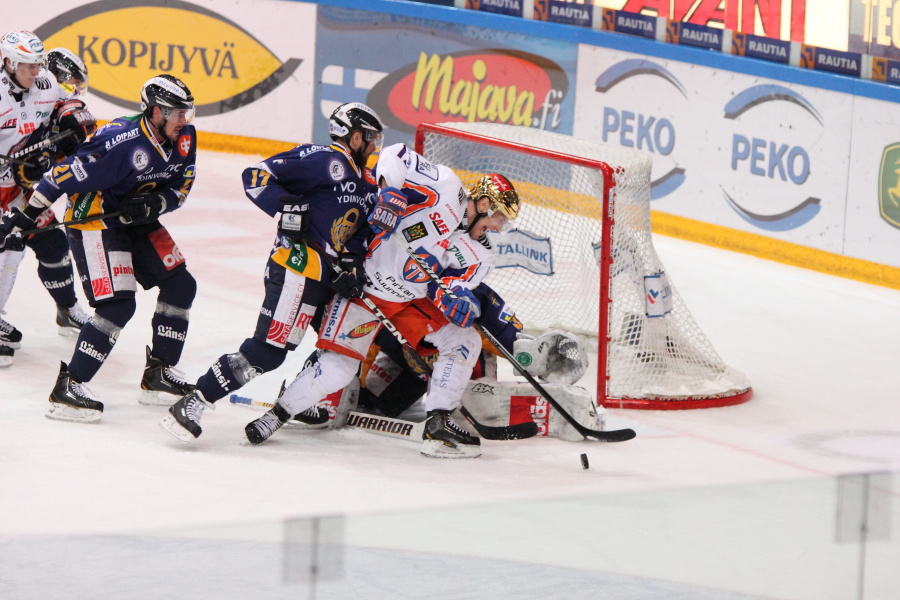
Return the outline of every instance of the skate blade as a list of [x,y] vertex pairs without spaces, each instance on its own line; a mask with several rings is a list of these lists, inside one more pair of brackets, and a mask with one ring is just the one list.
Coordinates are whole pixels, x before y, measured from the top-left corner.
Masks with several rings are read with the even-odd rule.
[[10,367],[13,363],[13,359],[12,357],[2,356],[4,357],[0,357],[0,368]]
[[181,442],[186,443],[193,442],[196,438],[188,430],[181,426],[175,418],[170,414],[159,422],[159,426]]
[[3,341],[0,345],[1,345],[14,349],[20,349],[21,347],[21,342],[15,342]]
[[438,440],[424,440],[420,453],[425,456],[436,458],[476,458],[481,456],[481,450],[480,446],[469,445],[465,444],[459,444],[455,447],[451,447]]
[[46,419],[83,423],[95,423],[101,420],[102,411],[92,409],[80,409],[56,402],[51,402],[50,407],[45,414]]
[[66,326],[59,326],[58,330],[58,334],[63,337],[70,338],[78,338],[81,330],[78,328]]
[[162,406],[169,407],[175,403],[180,397],[168,393],[149,390],[141,390],[141,393],[138,399],[139,404],[146,406]]

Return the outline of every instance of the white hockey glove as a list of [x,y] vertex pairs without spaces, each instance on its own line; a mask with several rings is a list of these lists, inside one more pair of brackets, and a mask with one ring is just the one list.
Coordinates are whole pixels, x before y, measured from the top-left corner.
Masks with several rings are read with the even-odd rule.
[[586,372],[589,362],[583,342],[573,334],[560,330],[548,330],[536,338],[531,338],[523,335],[513,343],[513,353],[518,363],[530,374],[546,382],[568,384],[575,384]]

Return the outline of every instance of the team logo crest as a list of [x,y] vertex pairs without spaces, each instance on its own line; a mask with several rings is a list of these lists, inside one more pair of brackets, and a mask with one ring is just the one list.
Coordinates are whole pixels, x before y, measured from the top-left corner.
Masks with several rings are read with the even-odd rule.
[[353,208],[347,212],[344,216],[334,221],[331,230],[332,246],[336,248],[343,248],[345,244],[357,229],[360,215],[358,209]]
[[900,143],[896,143],[886,147],[883,153],[879,178],[879,207],[882,218],[895,228],[900,228]]
[[187,135],[183,135],[178,138],[177,146],[180,156],[186,157],[189,152],[191,147],[191,143],[190,136]]
[[134,166],[137,170],[142,171],[148,166],[149,162],[149,158],[146,152],[142,150],[138,150],[133,154],[132,161]]
[[338,181],[343,180],[345,174],[345,170],[343,165],[339,161],[335,160],[330,164],[329,171],[331,176],[333,180]]

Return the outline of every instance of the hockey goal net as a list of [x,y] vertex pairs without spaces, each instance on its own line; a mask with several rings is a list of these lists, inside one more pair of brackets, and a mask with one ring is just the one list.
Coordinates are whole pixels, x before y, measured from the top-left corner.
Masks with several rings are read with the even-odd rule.
[[556,328],[598,338],[598,403],[608,408],[681,409],[735,405],[750,399],[752,391],[745,377],[723,362],[684,304],[653,247],[650,223],[650,157],[624,147],[604,145],[536,129],[489,123],[420,124],[416,136],[416,150],[433,162],[449,166],[459,175],[467,189],[483,174],[496,171],[512,180],[523,204],[511,230],[492,237],[498,256],[498,268],[485,281],[506,300],[529,331]]

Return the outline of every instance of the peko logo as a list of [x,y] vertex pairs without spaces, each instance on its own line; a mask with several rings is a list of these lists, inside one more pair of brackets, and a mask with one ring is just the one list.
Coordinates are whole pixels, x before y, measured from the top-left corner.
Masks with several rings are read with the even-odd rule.
[[[750,175],[747,180],[756,177],[777,185],[777,198],[795,194],[796,187],[803,187],[811,174],[811,160],[809,150],[795,140],[761,138],[755,130],[757,124],[752,117],[744,121],[743,117],[753,112],[772,107],[772,103],[793,105],[799,112],[785,110],[780,106],[776,107],[783,119],[788,119],[789,126],[783,129],[806,131],[810,129],[800,122],[804,118],[814,120],[820,127],[825,125],[822,116],[811,103],[798,92],[777,84],[759,84],[751,87],[734,96],[724,107],[724,118],[735,122],[731,143],[730,168],[740,175]],[[775,214],[761,214],[750,210],[738,203],[733,194],[723,189],[724,200],[743,219],[755,227],[769,231],[785,231],[801,227],[817,216],[821,209],[821,199],[808,196],[798,204]],[[771,116],[760,114],[767,126],[771,121]]]
[[441,55],[422,52],[417,62],[401,68],[381,79],[370,91],[366,102],[382,116],[387,126],[410,134],[420,122],[491,122],[554,130],[561,124],[561,105],[569,89],[568,77],[559,65],[543,57],[515,50],[487,49]]
[[[635,97],[653,96],[647,92],[654,81],[662,81],[686,99],[688,91],[675,75],[661,65],[645,59],[627,59],[613,65],[598,76],[595,82],[595,91],[605,95],[625,81],[634,85],[627,87],[627,94],[621,100],[625,105],[617,104],[618,96],[604,98],[600,136],[603,143],[617,143],[622,146],[637,149],[654,155],[654,166],[660,165],[659,157],[667,157],[674,152],[676,144],[676,128],[671,119],[666,116],[635,108]],[[686,178],[685,169],[673,163],[660,174],[654,172],[651,184],[651,200],[656,200],[671,194],[683,184]]]
[[54,18],[35,30],[47,48],[60,46],[70,49],[80,56],[90,71],[91,94],[117,105],[137,111],[141,108],[135,100],[135,92],[149,78],[163,71],[187,81],[196,98],[196,116],[215,115],[231,111],[251,103],[275,89],[301,65],[302,59],[292,58],[283,63],[260,41],[236,23],[208,9],[180,0],[147,0],[137,3],[114,0],[100,0],[79,6]]

